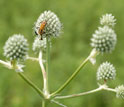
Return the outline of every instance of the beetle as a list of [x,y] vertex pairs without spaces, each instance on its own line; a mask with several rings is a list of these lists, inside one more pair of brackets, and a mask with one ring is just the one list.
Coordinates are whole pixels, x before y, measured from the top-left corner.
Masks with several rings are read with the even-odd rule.
[[42,35],[44,32],[45,34],[44,29],[47,23],[46,21],[43,21],[40,26],[38,30],[38,33],[35,31],[35,34],[38,35],[38,34],[41,35],[41,36],[40,40],[44,39],[42,37]]

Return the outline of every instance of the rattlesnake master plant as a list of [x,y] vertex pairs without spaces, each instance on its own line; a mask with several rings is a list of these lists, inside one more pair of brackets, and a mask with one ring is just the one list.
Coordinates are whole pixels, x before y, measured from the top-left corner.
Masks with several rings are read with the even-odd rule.
[[108,62],[103,62],[99,67],[97,71],[97,80],[103,80],[107,81],[108,80],[115,79],[116,73],[115,67],[110,63]]
[[116,87],[116,94],[117,98],[121,98],[124,99],[124,85],[119,85],[121,86]]
[[106,14],[104,15],[100,18],[100,24],[102,25],[111,26],[109,27],[114,27],[114,26],[116,23],[115,24],[116,20],[113,15],[112,17],[112,14]]
[[44,29],[44,33],[42,34],[43,38],[47,36],[52,37],[50,36],[57,37],[60,35],[62,27],[62,25],[59,19],[56,14],[50,11],[45,11],[42,13],[41,14],[37,20],[34,27],[34,32],[35,32],[40,36],[39,32],[38,32],[42,23],[42,22],[46,22],[45,28]]
[[[117,40],[116,35],[112,27],[115,25],[115,21],[114,17],[110,14],[107,14],[103,16],[100,20],[102,27],[99,27],[95,32],[92,37],[91,42],[92,50],[88,57],[79,65],[75,71],[67,80],[61,87],[54,92],[50,93],[48,85],[48,76],[50,61],[50,49],[49,51],[50,45],[50,40],[53,35],[53,37],[57,37],[60,35],[61,31],[62,25],[59,19],[56,15],[56,14],[50,11],[45,11],[40,15],[35,24],[34,30],[38,35],[39,36],[35,38],[33,45],[33,51],[39,53],[39,56],[36,58],[28,56],[27,53],[28,49],[28,45],[27,41],[24,37],[23,35],[17,34],[16,34],[9,38],[5,44],[4,49],[4,55],[11,61],[15,60],[17,61],[16,66],[11,66],[11,64],[5,61],[1,60],[0,59],[0,63],[4,65],[9,68],[16,70],[23,71],[22,69],[22,65],[18,65],[19,60],[24,60],[27,56],[27,60],[28,59],[39,62],[43,77],[43,89],[38,88],[35,84],[30,81],[22,72],[17,72],[21,78],[25,80],[42,98],[42,107],[45,107],[47,102],[52,102],[64,107],[67,107],[59,102],[55,100],[59,99],[63,99],[81,96],[88,94],[89,94],[103,90],[112,91],[110,92],[115,92],[117,97],[120,98],[124,98],[124,86],[119,86],[115,89],[109,88],[106,83],[108,81],[106,80],[115,79],[116,73],[115,67],[110,63],[109,62],[105,62],[101,64],[98,68],[97,75],[97,80],[103,80],[106,82],[103,84],[99,84],[98,88],[95,89],[87,92],[83,92],[81,93],[63,96],[58,95],[74,78],[84,66],[88,61],[91,61],[94,65],[96,61],[95,58],[99,53],[106,53],[111,52],[114,50],[116,43]],[[43,56],[46,56],[45,67],[44,66],[43,60]],[[41,29],[41,25],[44,21],[46,25]],[[43,31],[42,33],[39,33],[39,29]],[[45,50],[46,51],[45,53],[41,53]],[[40,37],[43,36],[41,40]],[[42,54],[47,54],[45,55]]]
[[15,34],[9,38],[6,42],[4,48],[4,56],[6,56],[10,61],[15,60],[20,61],[21,60],[25,60],[26,56],[28,53],[28,46],[27,39],[25,39],[23,35],[19,34]]
[[43,38],[43,40],[41,40],[37,37],[35,37],[32,48],[34,52],[38,52],[42,50],[43,51],[45,51],[46,47],[46,38]]
[[108,53],[113,51],[115,47],[116,43],[117,40],[116,35],[114,31],[114,30],[107,26],[103,26],[105,27],[99,27],[98,30],[96,30],[92,37],[91,42],[91,46],[97,50],[98,51],[102,53]]
[[114,27],[116,19],[113,18],[115,17],[111,15],[113,14],[106,14],[101,17],[103,18],[100,18],[100,24],[104,26],[100,27],[98,27],[98,31],[97,29],[93,35],[92,34],[91,42],[91,46],[97,50],[95,51],[98,51],[102,53],[109,53],[113,51],[115,47],[117,40],[116,34],[112,27]]

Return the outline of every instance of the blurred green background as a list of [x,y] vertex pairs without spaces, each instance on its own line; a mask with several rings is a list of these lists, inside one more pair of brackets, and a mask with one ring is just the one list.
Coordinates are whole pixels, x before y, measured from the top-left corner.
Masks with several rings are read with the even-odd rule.
[[[67,79],[71,75],[81,62],[83,60],[87,57],[91,50],[90,39],[92,35],[99,25],[99,20],[102,15],[106,13],[112,13],[115,17],[117,19],[117,23],[115,27],[115,30],[118,36],[118,42],[115,50],[111,54],[101,55],[98,56],[96,66],[89,63],[84,67],[73,81],[60,93],[64,95],[82,92],[90,90],[98,87],[96,79],[96,70],[100,63],[107,60],[114,64],[117,70],[117,75],[116,80],[111,81],[108,83],[110,87],[114,88],[116,86],[124,83],[124,52],[123,48],[124,44],[124,4],[124,0],[0,0],[0,59],[6,60],[3,54],[3,47],[5,42],[11,35],[20,33],[25,35],[30,45],[29,55],[36,57],[32,50],[32,45],[34,38],[32,29],[34,25],[34,23],[42,12],[46,10],[50,10],[56,13],[60,19],[64,26],[63,30],[63,34],[58,38],[52,39],[51,58],[51,63],[50,67],[51,69],[49,73],[49,79],[50,91],[52,92],[59,88]],[[0,107],[41,107],[41,99],[37,93],[16,74],[13,70],[9,70],[0,65]],[[115,97],[115,93],[103,91],[98,93],[71,99],[64,100],[59,101],[69,107],[124,107],[124,101]],[[39,66],[37,62],[25,61],[26,67],[24,68],[25,74],[28,77],[42,89],[42,75]],[[60,107],[54,103],[48,105],[48,107]]]

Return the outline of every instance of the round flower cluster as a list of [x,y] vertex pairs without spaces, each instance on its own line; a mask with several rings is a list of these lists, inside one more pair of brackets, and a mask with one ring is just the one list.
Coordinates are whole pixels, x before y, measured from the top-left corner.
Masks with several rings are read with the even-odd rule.
[[91,39],[91,46],[97,50],[98,51],[102,53],[107,53],[113,51],[115,47],[116,43],[117,40],[116,35],[113,29],[112,29],[107,26],[103,26],[105,27],[99,27],[98,30],[95,31],[95,35],[94,33]]
[[117,98],[121,98],[124,99],[124,85],[122,85],[117,87],[116,88],[116,96]]
[[115,17],[111,15],[113,14],[106,14],[101,17],[103,18],[100,18],[100,24],[103,25],[112,26],[113,27],[116,23],[115,24],[116,19],[113,18]]
[[108,62],[103,62],[99,67],[97,71],[97,80],[106,80],[104,81],[111,79],[115,79],[116,73],[115,67],[110,63]]
[[15,34],[11,37],[9,37],[9,38],[6,42],[4,48],[4,56],[5,56],[11,60],[11,61],[14,60],[18,60],[16,61],[23,60],[24,60],[26,55],[28,54],[27,50],[28,52],[28,46],[27,39],[25,39],[23,35],[19,34]]
[[60,35],[61,31],[62,25],[59,19],[56,15],[56,14],[50,11],[45,11],[45,12],[41,14],[37,20],[37,22],[35,24],[34,30],[36,34],[43,37],[43,38],[47,36],[52,36],[56,37]]
[[43,38],[43,40],[41,40],[37,37],[36,37],[33,43],[33,51],[36,52],[40,52],[38,51],[46,49],[46,38]]

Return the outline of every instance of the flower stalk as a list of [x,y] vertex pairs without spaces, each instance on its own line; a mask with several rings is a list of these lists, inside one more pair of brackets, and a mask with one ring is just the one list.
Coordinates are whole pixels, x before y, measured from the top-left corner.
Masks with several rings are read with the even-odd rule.
[[48,36],[46,39],[47,48],[46,46],[46,89],[47,93],[49,93],[48,86],[48,79],[49,67],[50,55],[50,44]]
[[39,54],[39,63],[42,71],[43,79],[44,86],[43,87],[44,96],[47,98],[45,99],[49,98],[49,95],[47,81],[47,75],[43,64],[42,57],[42,51],[40,51]]
[[18,75],[27,83],[39,94],[43,99],[44,97],[44,95],[42,91],[32,82],[22,73],[20,72],[18,72]]
[[[94,59],[94,61],[97,54],[98,56],[98,52],[96,52],[98,51],[94,52],[94,49],[93,49],[90,54],[79,66],[75,71],[68,79],[58,90],[51,94],[51,96],[55,96],[55,95],[63,90],[74,78],[84,66],[91,58],[95,58]],[[94,57],[94,56],[95,56],[95,57]]]
[[10,69],[12,69],[11,63],[6,62],[2,60],[0,60],[0,64],[1,64]]
[[111,88],[107,88],[109,87],[105,84],[100,86],[98,86],[100,87],[93,90],[81,93],[75,94],[64,96],[58,96],[54,98],[57,99],[62,99],[73,98],[85,95],[97,92],[103,90],[114,92],[116,92],[116,90]]

